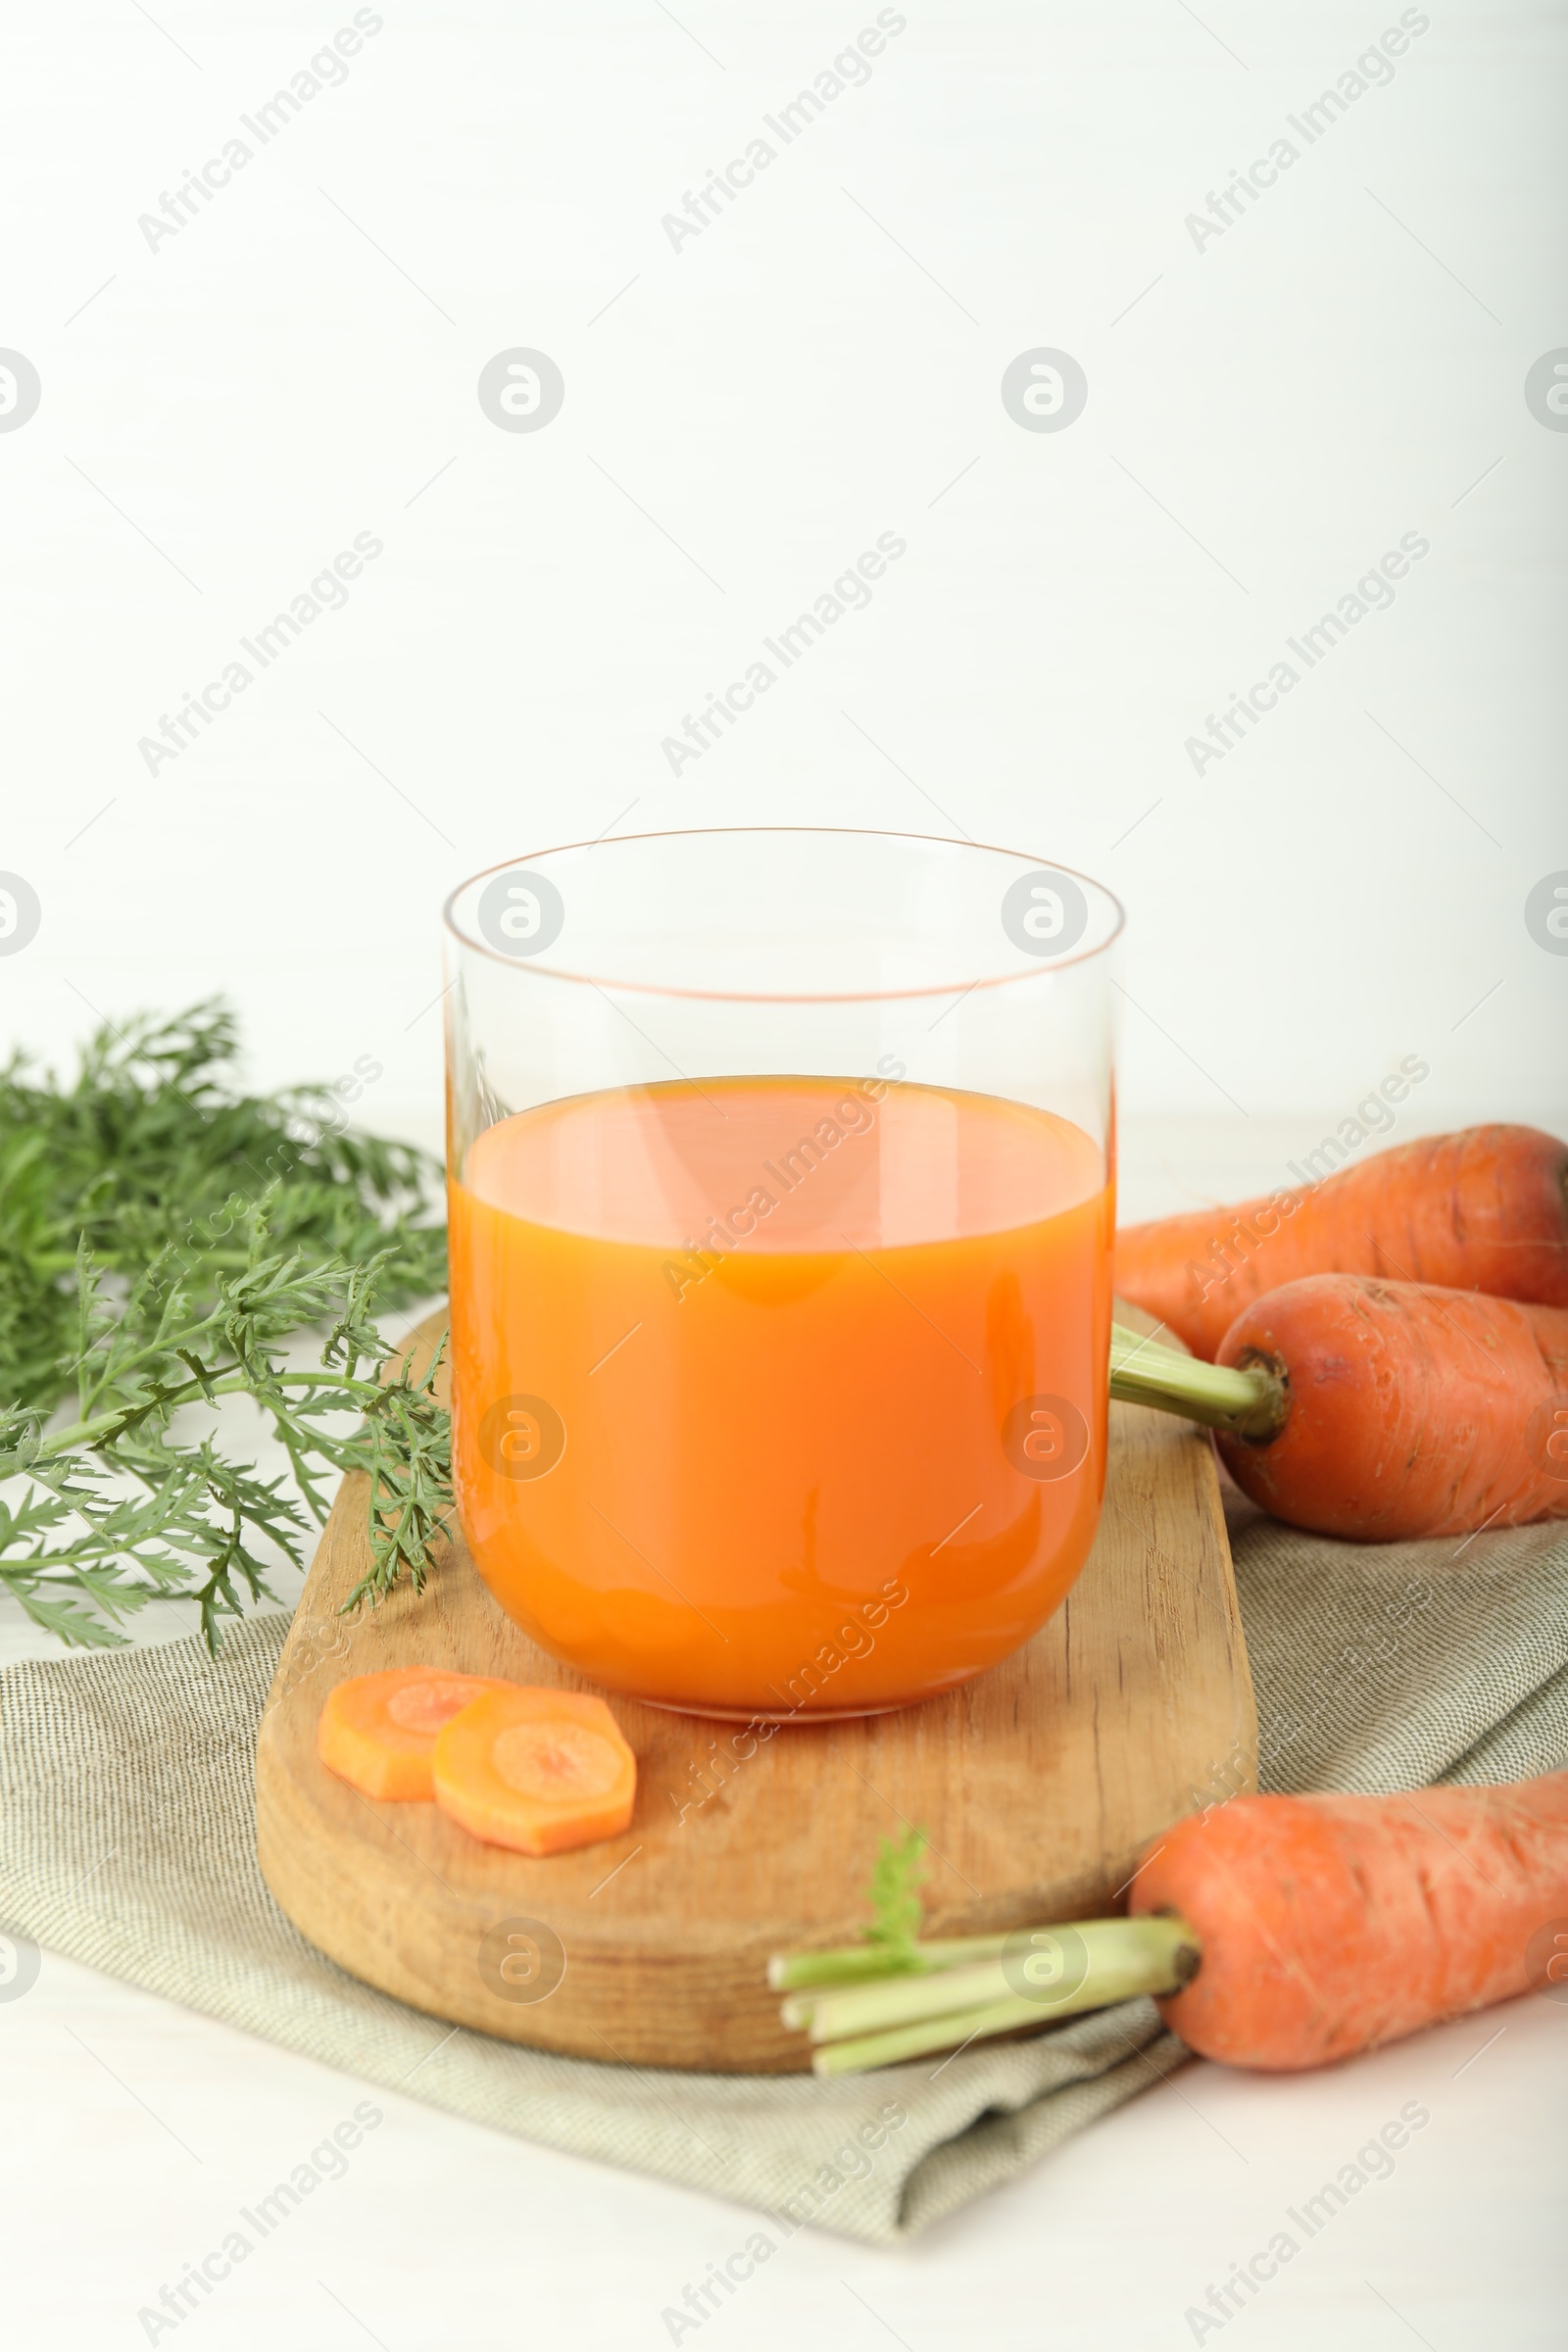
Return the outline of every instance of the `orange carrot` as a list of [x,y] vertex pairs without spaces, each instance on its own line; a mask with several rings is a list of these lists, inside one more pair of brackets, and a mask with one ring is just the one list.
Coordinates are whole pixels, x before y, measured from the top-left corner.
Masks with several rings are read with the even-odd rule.
[[1568,1771],[1514,1786],[1429,1788],[1397,1796],[1242,1796],[1205,1817],[1190,1816],[1167,1832],[1133,1880],[1132,1913],[1175,1913],[1195,1931],[1201,1955],[1195,1977],[1159,2002],[1167,2025],[1200,2055],[1236,2066],[1289,2071],[1329,2063],[1524,1991],[1560,1956],[1551,1936],[1568,1919]]
[[1198,1355],[1208,1360],[1241,1309],[1274,1287],[1315,1272],[1358,1273],[1486,1293],[1528,1302],[1568,1307],[1568,1145],[1529,1127],[1492,1124],[1385,1151],[1311,1187],[1290,1188],[1240,1204],[1125,1227],[1115,1237],[1118,1292],[1160,1319]]
[[507,1685],[495,1689],[454,1717],[436,1740],[433,1777],[437,1803],[475,1838],[537,1857],[612,1838],[629,1825],[635,1800],[636,1760],[607,1703],[597,1696],[563,1690]]
[[1219,1364],[1263,1372],[1278,1380],[1281,1422],[1274,1435],[1217,1435],[1230,1474],[1251,1498],[1280,1519],[1323,1534],[1372,1541],[1452,1535],[1568,1515],[1568,1309],[1349,1275],[1317,1275],[1285,1284],[1249,1307],[1232,1324],[1219,1350]]
[[338,1684],[327,1695],[318,1723],[318,1751],[322,1763],[368,1797],[405,1801],[433,1800],[432,1762],[437,1735],[453,1716],[485,1691],[514,1688],[499,1680],[421,1666],[358,1676]]
[[1134,1876],[1128,1917],[1020,1927],[999,1935],[906,1942],[899,1956],[861,1944],[775,1956],[768,1983],[787,1993],[781,2022],[810,2034],[813,2073],[836,2078],[1063,2020],[1143,1993],[1158,1999],[1166,2023],[1199,2054],[1239,2067],[1294,2071],[1332,2062],[1529,1989],[1555,1990],[1568,1975],[1568,1770],[1519,1785],[1431,1788],[1400,1796],[1246,1796],[1178,1822],[1160,1837]]

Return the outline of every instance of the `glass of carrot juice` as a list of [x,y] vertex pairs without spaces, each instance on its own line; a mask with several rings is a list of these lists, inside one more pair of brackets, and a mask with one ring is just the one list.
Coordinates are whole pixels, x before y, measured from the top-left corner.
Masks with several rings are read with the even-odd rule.
[[524,857],[472,878],[449,900],[447,1023],[454,1464],[461,1520],[475,1564],[498,1602],[545,1649],[602,1687],[696,1713],[781,1722],[881,1712],[949,1690],[1010,1654],[1056,1609],[1084,1563],[1096,1530],[1104,1477],[1113,1222],[1112,951],[1123,917],[1111,894],[1066,867],[962,841],[846,830],[759,827],[617,837]]

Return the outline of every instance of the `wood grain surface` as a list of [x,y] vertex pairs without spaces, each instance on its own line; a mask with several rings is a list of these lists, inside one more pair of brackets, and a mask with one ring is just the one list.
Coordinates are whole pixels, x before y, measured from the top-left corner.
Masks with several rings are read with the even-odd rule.
[[[1116,1910],[1141,1852],[1181,1813],[1255,1783],[1255,1718],[1212,1453],[1202,1433],[1142,1407],[1112,1404],[1108,1481],[1100,1534],[1080,1580],[1058,1614],[1013,1658],[941,1699],[862,1721],[782,1727],[764,1740],[739,1727],[612,1699],[640,1766],[636,1814],[623,1838],[540,1862],[477,1843],[431,1805],[371,1803],[321,1767],[315,1724],[328,1688],[348,1676],[417,1662],[574,1689],[591,1687],[534,1646],[492,1601],[459,1540],[420,1596],[404,1588],[371,1611],[337,1613],[367,1565],[365,1481],[346,1479],[314,1561],[263,1720],[256,1765],[261,1868],[277,1900],[310,1939],[350,1972],[432,2015],[513,2040],[610,2061],[729,2071],[799,2071],[809,2059],[804,2036],[783,2031],[763,1975],[771,1951],[852,1940],[865,1918],[865,1885],[880,1838],[916,1822],[930,1834],[926,1933],[966,1934]],[[445,1317],[422,1326],[415,1349],[425,1361]]]

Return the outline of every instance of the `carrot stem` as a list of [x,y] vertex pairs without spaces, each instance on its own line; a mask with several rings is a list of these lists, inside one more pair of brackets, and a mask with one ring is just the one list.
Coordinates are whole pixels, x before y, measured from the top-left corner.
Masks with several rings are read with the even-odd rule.
[[1267,1440],[1282,1429],[1290,1404],[1282,1375],[1260,1364],[1244,1369],[1209,1364],[1115,1325],[1111,1326],[1109,1386],[1112,1397],[1170,1412],[1242,1437]]
[[818,1951],[772,1955],[768,1963],[768,1984],[774,1990],[787,1991],[809,1986],[849,1984],[870,1980],[892,1980],[905,1975],[926,1975],[973,1961],[1000,1956],[1008,1938],[1004,1935],[964,1938],[931,1939],[913,1943],[906,1960],[893,1964],[886,1948],[867,1942]]
[[888,2063],[982,2035],[1047,2023],[1145,1993],[1171,1993],[1192,1978],[1199,1956],[1197,1937],[1184,1920],[1170,1915],[1143,1915],[1022,1930],[986,1941],[996,1947],[996,1956],[933,1971],[902,1972],[871,1982],[797,1992],[781,2006],[785,2025],[808,2030],[812,2042],[832,2044],[814,2061],[817,2072],[840,2073]]
[[818,2048],[812,2057],[812,2073],[821,2078],[867,2071],[918,2057],[945,2047],[960,2048],[970,2041],[1042,2022],[1036,2004],[1015,1995],[1004,2000],[933,2020]]

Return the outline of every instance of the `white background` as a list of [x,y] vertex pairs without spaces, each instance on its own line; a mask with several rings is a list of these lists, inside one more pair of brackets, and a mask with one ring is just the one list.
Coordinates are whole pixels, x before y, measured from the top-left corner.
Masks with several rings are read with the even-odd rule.
[[[807,2229],[783,2243],[732,2301],[678,2343],[687,2352],[1192,2352],[1186,2313],[1251,2255],[1411,2099],[1430,2114],[1386,2179],[1369,2184],[1290,2264],[1203,2345],[1216,2352],[1562,2352],[1564,2307],[1562,2106],[1568,2079],[1568,2007],[1532,1996],[1326,2074],[1280,2080],[1194,2065],[902,2252],[873,2250]],[[181,2328],[155,2340],[170,2352],[669,2352],[662,2312],[766,2223],[748,2209],[507,2138],[374,2088],[385,2123]],[[148,2341],[135,2316],[350,2114],[367,2086],[49,1957],[28,1999],[0,2012],[6,2155],[0,2320],[8,2352],[133,2352]]]
[[[1526,410],[1526,368],[1568,338],[1560,122],[1568,25],[1562,7],[1437,8],[1430,30],[1228,231],[1198,250],[1184,221],[1399,18],[1393,6],[1226,6],[1200,24],[1177,1],[919,7],[881,57],[700,236],[673,252],[662,222],[876,15],[840,4],[662,10],[656,4],[385,9],[382,32],[179,232],[151,250],[138,223],[351,17],[351,9],[155,9],[105,1],[13,21],[0,135],[10,231],[1,338],[39,368],[43,404],[1,447],[7,866],[33,882],[45,913],[35,945],[0,968],[0,1026],[28,1042],[63,1046],[90,1016],[227,989],[269,1081],[379,1057],[378,1124],[427,1117],[439,1085],[439,899],[457,877],[521,850],[623,828],[792,819],[954,830],[1060,858],[1104,878],[1130,908],[1125,1102],[1137,1114],[1344,1114],[1403,1053],[1432,1061],[1421,1120],[1564,1116],[1561,1014],[1568,965],[1527,936],[1523,900],[1568,854],[1561,786],[1563,435]],[[888,528],[909,543],[876,593],[677,780],[660,743]],[[365,529],[386,552],[197,742],[150,776],[136,745]],[[1248,738],[1198,777],[1183,745],[1410,530],[1432,553]],[[1090,403],[1064,433],[1024,432],[1001,406],[1003,368],[1042,344],[1080,359]],[[541,433],[497,430],[474,391],[484,362],[521,344],[558,360],[566,404]]]
[[[5,241],[0,338],[41,372],[38,413],[0,443],[3,869],[26,876],[43,905],[37,939],[0,963],[0,1039],[63,1053],[93,1019],[224,990],[238,1003],[261,1083],[385,1065],[364,1112],[387,1132],[437,1134],[439,899],[462,875],[517,852],[606,829],[808,820],[969,833],[1086,867],[1129,906],[1125,1196],[1138,1213],[1268,1181],[1407,1053],[1431,1062],[1408,1130],[1489,1116],[1563,1125],[1567,965],[1527,935],[1523,901],[1568,855],[1562,774],[1562,480],[1568,445],[1525,408],[1526,369],[1567,340],[1561,128],[1568,20],[1561,6],[1450,7],[1242,220],[1198,251],[1184,220],[1370,46],[1398,7],[1147,1],[913,6],[883,56],[705,232],[674,252],[660,222],[842,50],[875,8],[580,0],[578,6],[392,6],[348,71],[156,252],[137,224],[326,42],[353,10],[97,3],[11,16],[0,105]],[[1181,2310],[1412,2094],[1431,2105],[1431,2131],[1234,2328],[1258,2345],[1547,2344],[1561,2339],[1546,2216],[1561,2212],[1565,2009],[1531,2000],[1457,2080],[1493,2027],[1477,2020],[1322,2080],[1279,2085],[1193,2070],[904,2257],[874,2256],[806,2233],[704,2340],[842,2343],[1187,2343]],[[140,2340],[134,2307],[361,2095],[346,2082],[48,1958],[36,1991],[1,2013],[12,2342],[101,2346]],[[199,2319],[213,2345],[662,2343],[658,2308],[747,2232],[743,2214],[388,2102],[389,2124],[349,2179]],[[887,529],[908,555],[717,747],[673,777],[660,743]],[[1432,553],[1239,748],[1196,775],[1186,741],[1409,531]],[[136,745],[364,530],[385,553],[194,745],[150,775]],[[511,346],[544,349],[565,375],[563,413],[540,433],[498,431],[477,405],[479,368]],[[1066,349],[1088,373],[1086,412],[1063,433],[1021,431],[998,394],[1007,362],[1037,345]]]

